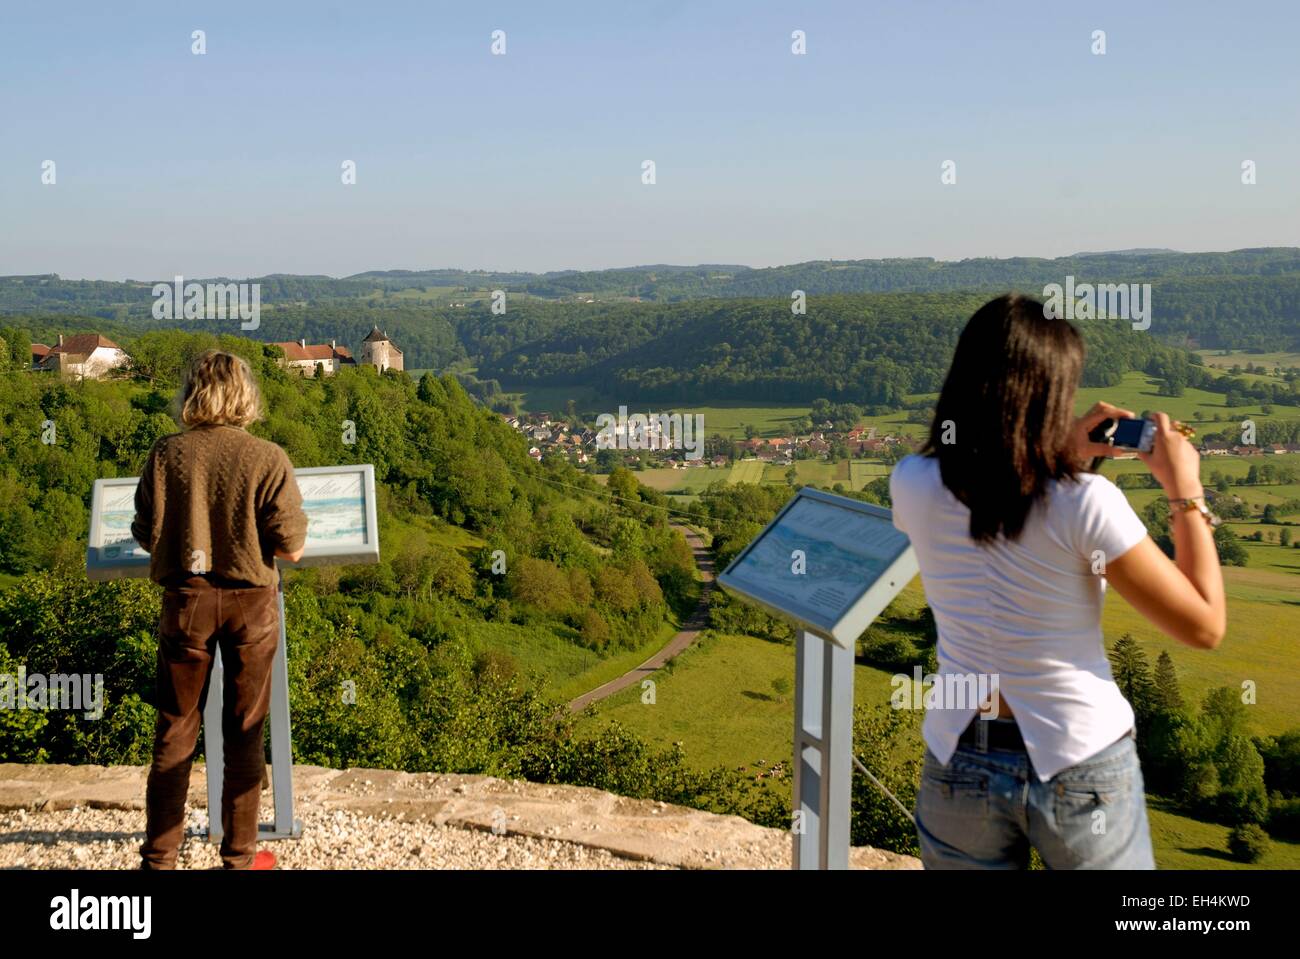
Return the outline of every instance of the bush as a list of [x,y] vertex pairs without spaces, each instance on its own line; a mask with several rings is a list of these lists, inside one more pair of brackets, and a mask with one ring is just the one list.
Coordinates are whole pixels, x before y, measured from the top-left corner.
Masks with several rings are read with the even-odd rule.
[[586,609],[582,615],[580,627],[583,643],[590,648],[598,650],[603,649],[609,644],[611,632],[608,622],[595,609]]
[[872,665],[885,669],[910,672],[914,666],[921,662],[921,655],[913,642],[905,636],[887,633],[871,628],[863,636],[862,651],[863,659]]
[[1259,862],[1271,849],[1271,842],[1266,832],[1256,823],[1247,823],[1236,827],[1230,833],[1228,839],[1228,848],[1233,857],[1239,861],[1249,863]]
[[1293,841],[1300,841],[1300,798],[1287,799],[1275,797],[1270,807],[1269,818],[1267,824],[1267,831],[1273,837]]

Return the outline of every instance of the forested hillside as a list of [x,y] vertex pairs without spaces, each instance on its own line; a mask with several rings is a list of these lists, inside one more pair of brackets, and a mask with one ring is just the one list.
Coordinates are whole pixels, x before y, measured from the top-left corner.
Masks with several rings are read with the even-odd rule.
[[[580,384],[603,395],[649,401],[706,403],[715,400],[756,399],[778,402],[808,402],[820,397],[839,401],[900,406],[907,395],[937,391],[962,325],[987,296],[981,293],[879,294],[811,297],[804,315],[793,315],[785,299],[713,300],[671,304],[562,304],[524,298],[510,303],[505,314],[495,314],[485,303],[438,311],[408,304],[291,306],[263,310],[260,328],[247,334],[262,340],[338,341],[355,349],[372,326],[380,326],[404,349],[407,369],[476,367],[479,378],[500,380],[515,387]],[[1126,372],[1137,369],[1170,381],[1172,390],[1193,386],[1287,405],[1298,401],[1294,386],[1215,376],[1177,343],[1190,342],[1187,337],[1158,337],[1122,321],[1078,320],[1090,350],[1084,385],[1111,386]],[[60,333],[100,331],[127,349],[145,373],[155,365],[145,331],[162,326],[164,321],[45,315],[5,316],[6,339],[54,342]],[[1249,338],[1236,312],[1190,292],[1185,294],[1190,323],[1218,336]],[[189,325],[217,334],[237,325],[230,320],[194,320]]]
[[[1300,350],[1300,248],[1244,250],[1227,253],[1096,253],[1059,259],[975,259],[944,263],[930,259],[822,261],[756,270],[738,266],[650,267],[540,275],[483,271],[378,271],[347,278],[270,275],[251,279],[260,284],[261,326],[248,334],[264,340],[336,340],[355,347],[373,324],[381,326],[405,349],[407,368],[442,369],[458,361],[522,375],[554,379],[557,360],[545,355],[580,346],[587,355],[576,360],[576,369],[607,362],[632,342],[649,343],[660,329],[676,335],[687,315],[704,326],[720,318],[749,333],[745,316],[768,307],[790,320],[790,295],[800,289],[809,297],[809,315],[835,316],[837,323],[861,318],[902,322],[938,317],[952,321],[970,316],[968,306],[990,294],[1018,290],[1040,296],[1046,284],[1064,284],[1068,275],[1080,283],[1152,283],[1150,336],[1187,349]],[[0,315],[43,336],[82,329],[137,331],[176,325],[151,317],[152,281],[64,281],[55,275],[0,277]],[[617,363],[593,371],[609,384],[644,380],[647,388],[658,388],[662,376],[654,370],[669,368],[668,387],[679,382],[717,382],[721,395],[752,395],[753,390],[779,388],[785,373],[767,370],[772,382],[754,382],[750,394],[725,392],[750,375],[730,364],[714,373],[707,369],[723,357],[712,357],[698,370],[692,368],[695,357],[658,350],[653,368],[616,369]],[[855,376],[857,357],[846,362],[839,352],[830,379]],[[508,294],[505,314],[492,313],[483,298],[495,289]],[[203,331],[231,332],[229,320],[187,320]],[[797,346],[808,328],[778,337],[786,347]],[[709,346],[707,331],[688,330],[687,339]],[[694,309],[682,313],[675,303],[690,301]]]
[[[703,398],[809,402],[816,398],[895,406],[904,405],[906,394],[935,392],[940,387],[960,331],[971,314],[988,298],[981,293],[824,296],[809,301],[806,315],[792,315],[788,304],[766,300],[715,301],[647,307],[607,307],[602,315],[571,318],[546,337],[526,343],[494,360],[486,343],[478,374],[515,383],[560,384],[581,382],[608,395],[665,401],[699,401]],[[1112,385],[1126,372],[1161,365],[1187,367],[1188,355],[1115,320],[1079,323],[1090,348],[1085,385]],[[526,303],[519,312],[527,314],[534,308]]]

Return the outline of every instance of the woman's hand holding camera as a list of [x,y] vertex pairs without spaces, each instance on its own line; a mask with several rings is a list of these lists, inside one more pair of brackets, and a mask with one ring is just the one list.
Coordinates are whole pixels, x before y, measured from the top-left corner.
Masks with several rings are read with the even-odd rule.
[[1095,442],[1089,439],[1089,433],[1107,419],[1134,418],[1135,414],[1105,402],[1097,402],[1084,414],[1076,419],[1073,432],[1075,453],[1079,463],[1085,465],[1095,458],[1113,456],[1116,451],[1109,443]]
[[1187,436],[1165,413],[1155,413],[1152,418],[1157,423],[1152,452],[1137,454],[1147,465],[1170,499],[1192,499],[1203,496],[1204,491],[1199,475],[1200,455]]

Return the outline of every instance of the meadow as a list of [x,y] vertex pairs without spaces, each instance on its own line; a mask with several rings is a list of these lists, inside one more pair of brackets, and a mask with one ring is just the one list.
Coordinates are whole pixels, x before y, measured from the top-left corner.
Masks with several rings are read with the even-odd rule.
[[[687,469],[655,468],[641,470],[635,474],[639,482],[660,492],[683,495],[695,495],[714,482],[723,481],[730,485],[739,483],[787,485],[789,465],[782,463],[765,463],[756,459],[743,459],[727,467],[691,468]],[[822,460],[797,460],[792,464],[796,471],[795,483],[831,488],[840,483],[845,489],[860,490],[867,484],[888,474],[888,467],[882,462],[856,459],[833,463]]]
[[1257,367],[1263,367],[1270,370],[1277,368],[1287,369],[1300,368],[1300,352],[1271,352],[1255,353],[1243,351],[1229,351],[1226,356],[1223,350],[1200,350],[1195,352],[1201,356],[1204,365],[1221,369],[1229,369],[1235,366],[1246,367],[1252,364]]

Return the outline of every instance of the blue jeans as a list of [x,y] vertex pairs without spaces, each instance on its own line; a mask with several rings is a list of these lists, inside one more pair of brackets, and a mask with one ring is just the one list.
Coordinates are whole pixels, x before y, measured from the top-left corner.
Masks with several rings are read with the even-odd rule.
[[927,749],[915,814],[924,868],[928,869],[1027,869],[1032,845],[1048,869],[1155,869],[1144,797],[1144,785],[1134,739],[1129,734],[1077,765],[1063,770],[1047,782],[1039,781],[1024,750],[985,750],[961,744],[946,767]]

